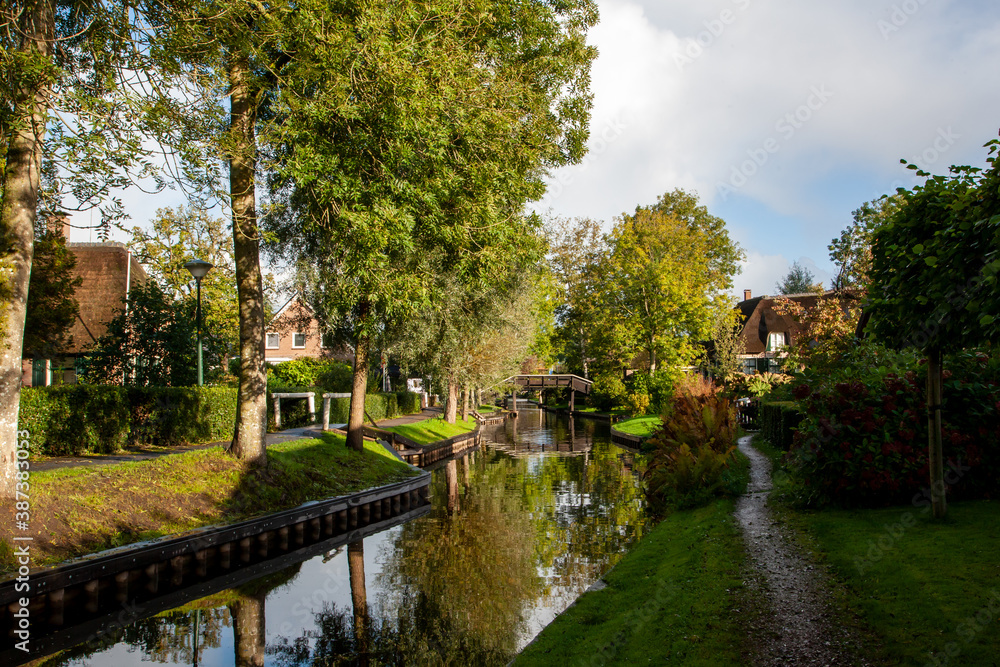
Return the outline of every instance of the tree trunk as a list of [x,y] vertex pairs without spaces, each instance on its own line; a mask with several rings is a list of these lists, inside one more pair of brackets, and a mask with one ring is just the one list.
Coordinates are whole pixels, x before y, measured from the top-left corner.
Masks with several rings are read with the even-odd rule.
[[361,664],[368,664],[368,612],[364,563],[364,555],[363,540],[358,540],[349,544],[347,549],[349,570],[349,578],[351,590],[356,650]]
[[463,402],[462,417],[463,421],[467,420],[469,412],[470,406],[470,388],[468,384],[465,384],[463,391]]
[[941,411],[942,393],[942,367],[943,355],[941,349],[933,349],[928,352],[927,379],[927,404],[930,476],[932,513],[934,518],[943,518],[947,512],[946,489],[944,478]]
[[233,625],[235,652],[235,659],[234,664],[238,667],[262,667],[265,663],[265,645],[266,635],[264,594],[250,596],[241,596],[238,601],[231,603],[230,608]]
[[450,424],[455,424],[457,419],[458,385],[454,378],[449,376],[447,383],[447,395],[444,413],[445,421]]
[[649,373],[652,374],[657,370],[657,360],[654,341],[650,340],[648,349],[649,357]]
[[365,402],[367,386],[368,362],[370,342],[368,334],[358,334],[355,349],[355,360],[348,427],[347,446],[357,451],[363,451],[363,427],[365,416]]
[[[0,333],[4,342],[0,349],[0,498],[11,499],[15,497],[16,486],[19,403],[22,362],[21,358],[29,280],[33,251],[34,230],[40,186],[40,176],[50,83],[41,75],[17,87],[11,123],[5,127],[9,133],[3,187],[3,207],[0,213],[0,266],[7,275],[0,279]],[[54,38],[54,0],[40,0],[21,14],[18,30],[22,33],[18,51],[37,54],[40,60],[51,61]]]
[[243,56],[232,56],[229,67],[233,153],[229,159],[233,226],[234,254],[239,310],[240,368],[236,424],[230,451],[235,457],[255,466],[265,466],[267,462],[265,444],[267,423],[266,410],[266,374],[264,344],[264,300],[259,255],[260,238],[255,209],[255,164],[256,144],[254,131],[256,112],[254,96],[248,83],[249,63]]

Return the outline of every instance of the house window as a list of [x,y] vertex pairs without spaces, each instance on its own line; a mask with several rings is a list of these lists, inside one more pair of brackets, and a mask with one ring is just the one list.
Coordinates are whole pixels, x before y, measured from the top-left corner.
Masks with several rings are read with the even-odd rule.
[[774,333],[769,333],[767,347],[767,351],[773,352],[778,351],[785,347],[786,343],[786,334],[782,332],[778,332]]
[[292,346],[293,349],[301,349],[305,348],[306,344],[306,333],[293,333],[293,337]]
[[321,335],[320,340],[320,347],[326,349],[334,347],[333,335],[328,332],[326,332]]
[[276,333],[267,333],[266,336],[266,349],[279,349],[280,345],[280,334]]

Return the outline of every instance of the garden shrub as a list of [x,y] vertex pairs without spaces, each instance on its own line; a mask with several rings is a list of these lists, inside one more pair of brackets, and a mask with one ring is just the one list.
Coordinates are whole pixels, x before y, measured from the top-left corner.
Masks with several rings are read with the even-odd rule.
[[[792,465],[801,500],[809,505],[829,504],[873,506],[902,502],[926,502],[921,499],[929,484],[925,372],[913,359],[908,370],[869,366],[845,370],[854,377],[815,378],[813,384],[801,383],[793,389],[805,412],[794,439]],[[942,416],[944,451],[950,498],[998,497],[1000,488],[1000,361],[995,354],[967,352],[945,358]]]
[[801,420],[803,415],[798,404],[792,401],[775,401],[773,402],[761,402],[759,409],[760,436],[772,444],[776,448],[787,451],[791,448],[795,429]]
[[588,405],[602,411],[609,411],[623,404],[625,400],[627,391],[624,383],[616,373],[609,373],[596,376],[587,399]]
[[654,414],[661,414],[670,409],[678,384],[683,378],[682,372],[675,368],[658,369],[649,375],[647,383],[650,397],[650,412]]
[[[420,412],[420,394],[411,392],[398,392],[385,394],[366,394],[365,407],[367,414],[377,421],[384,419]],[[282,400],[282,428],[294,428],[309,424],[306,398],[299,401]],[[350,397],[331,398],[329,419],[331,424],[343,424],[348,422],[350,407]],[[280,388],[279,393],[284,392],[293,393],[315,391],[316,421],[322,421],[322,411],[323,407],[322,390],[308,387]],[[268,430],[275,430],[273,415],[273,401],[269,390],[268,401]],[[366,415],[365,422],[370,423]],[[331,393],[347,393],[345,392],[327,392]]]
[[626,398],[626,408],[630,416],[634,417],[646,414],[650,406],[650,397],[648,393],[629,393]]
[[734,455],[736,435],[736,420],[733,402],[716,391],[700,391],[700,385],[680,387],[671,410],[662,417],[663,427],[647,440],[643,448],[652,454],[644,477],[647,495],[654,507],[669,507],[686,508],[704,503],[724,490],[726,483],[724,476]]
[[208,387],[196,388],[127,388],[105,385],[70,385],[54,387],[22,388],[21,393],[18,429],[30,431],[29,443],[32,453],[52,456],[116,452],[129,443],[167,445],[230,439],[235,421],[236,389]]

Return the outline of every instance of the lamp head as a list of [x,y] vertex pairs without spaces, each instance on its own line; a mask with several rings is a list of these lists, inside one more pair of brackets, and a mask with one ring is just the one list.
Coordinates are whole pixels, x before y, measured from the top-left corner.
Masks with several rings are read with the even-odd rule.
[[184,264],[184,268],[188,270],[195,279],[200,281],[209,271],[214,265],[209,262],[197,258],[193,258]]

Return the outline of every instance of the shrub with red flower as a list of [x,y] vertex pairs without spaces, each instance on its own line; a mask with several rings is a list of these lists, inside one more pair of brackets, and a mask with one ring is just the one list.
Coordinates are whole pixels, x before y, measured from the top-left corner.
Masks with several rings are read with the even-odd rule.
[[[845,365],[836,376],[806,378],[792,390],[806,415],[799,426],[790,455],[799,490],[806,504],[836,504],[850,506],[873,506],[908,502],[929,485],[925,385],[914,371],[918,362],[915,357],[905,360],[896,359],[895,368],[870,364]],[[948,489],[950,498],[1000,497],[1000,360],[1000,354],[974,351],[948,356],[942,412],[946,461],[973,467]]]

